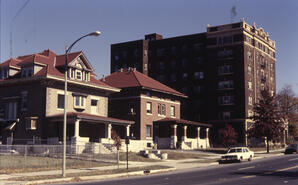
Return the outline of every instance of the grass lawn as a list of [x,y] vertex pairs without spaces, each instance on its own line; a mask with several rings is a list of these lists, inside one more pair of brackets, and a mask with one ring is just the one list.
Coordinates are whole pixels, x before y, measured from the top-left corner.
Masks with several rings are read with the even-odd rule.
[[[76,173],[72,173],[66,174],[66,177],[74,177],[75,182],[81,180],[77,177],[84,176],[90,176],[112,174],[124,173],[128,172],[141,171],[148,170],[167,169],[171,167],[158,165],[152,165],[154,166],[139,167],[129,168],[128,170],[124,169],[103,170],[97,170],[85,172]],[[8,180],[15,181],[31,181],[38,180],[51,179],[62,178],[61,175],[61,174],[57,175],[43,175],[37,176],[21,177],[11,178]]]
[[[128,152],[128,160],[130,161],[145,162],[157,162],[161,160],[159,160],[146,158],[138,153],[132,152]],[[120,161],[126,161],[126,152],[120,152],[119,159],[120,157]]]
[[208,154],[201,154],[188,152],[180,151],[176,151],[172,150],[174,151],[165,151],[161,153],[167,153],[168,155],[168,159],[171,160],[190,159],[198,159],[203,158],[209,156]]
[[[62,168],[62,159],[60,158],[47,157],[29,156],[26,157],[17,155],[0,155],[0,174],[14,173],[21,172],[40,171],[60,169]],[[114,165],[117,163],[106,162],[88,161],[84,160],[72,159],[67,159],[66,162],[67,168],[75,168],[96,167],[112,165]]]

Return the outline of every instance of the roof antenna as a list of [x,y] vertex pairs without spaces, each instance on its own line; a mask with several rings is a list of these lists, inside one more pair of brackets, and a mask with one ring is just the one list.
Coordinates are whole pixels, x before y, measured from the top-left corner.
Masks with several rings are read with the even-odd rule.
[[237,15],[236,7],[234,4],[230,11],[231,15],[231,23],[233,23],[235,18]]
[[17,12],[15,15],[12,19],[10,23],[10,55],[11,59],[13,55],[12,43],[13,45],[12,40],[13,36],[12,33],[13,35],[12,31],[12,27],[13,23],[15,20],[26,6],[29,2],[31,0],[27,0],[23,5]]

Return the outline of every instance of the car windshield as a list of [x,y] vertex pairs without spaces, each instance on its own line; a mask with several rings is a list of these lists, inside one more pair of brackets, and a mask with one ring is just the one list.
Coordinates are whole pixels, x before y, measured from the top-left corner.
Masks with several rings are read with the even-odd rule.
[[230,153],[242,152],[242,150],[240,149],[231,149],[227,152]]
[[297,144],[293,144],[289,145],[289,147],[296,148],[297,146]]

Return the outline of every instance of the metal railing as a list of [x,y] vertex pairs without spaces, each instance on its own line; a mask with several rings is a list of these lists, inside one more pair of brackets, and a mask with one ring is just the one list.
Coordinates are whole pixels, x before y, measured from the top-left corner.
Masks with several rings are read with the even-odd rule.
[[[63,145],[0,145],[0,170],[13,169],[35,168],[52,169],[61,169],[62,163]],[[99,145],[67,145],[67,164],[68,168],[93,167],[97,167],[109,165],[116,165],[117,161],[117,151],[113,150],[108,150],[104,147]]]

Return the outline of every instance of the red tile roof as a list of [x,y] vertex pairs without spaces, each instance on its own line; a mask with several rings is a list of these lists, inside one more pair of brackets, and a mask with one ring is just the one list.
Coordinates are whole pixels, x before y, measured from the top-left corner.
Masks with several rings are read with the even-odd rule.
[[0,63],[0,67],[7,67],[11,66],[20,68],[20,66],[18,65],[21,61],[21,60],[13,58],[11,58],[2,63]]
[[123,69],[123,70],[116,72],[115,72],[101,80],[104,80],[104,82],[112,86],[119,88],[139,87],[143,87],[159,91],[166,93],[172,94],[183,97],[187,97],[187,96],[153,79],[135,70],[131,69]]
[[[0,63],[0,67],[7,67],[12,66],[20,68],[23,67],[27,66],[32,65],[35,63],[40,63],[45,65],[40,71],[33,75],[36,76],[45,76],[49,75],[59,77],[64,77],[64,71],[61,71],[61,67],[64,67],[65,61],[65,55],[58,55],[49,49],[42,52],[28,55],[20,56],[16,59],[12,58],[2,63]],[[95,78],[95,75],[92,68],[91,63],[90,65],[88,61],[88,67],[92,69],[91,70],[90,84],[98,85],[104,87],[111,88],[115,88],[111,86],[110,86],[103,82]],[[79,56],[82,55],[86,58],[81,50],[78,52],[71,53],[67,56],[69,56],[68,61],[69,63]],[[10,80],[8,79],[4,79],[4,81],[6,80]]]
[[[94,120],[99,122],[100,123],[104,123],[121,124],[134,124],[134,121],[126,120],[124,120],[116,118],[107,117],[96,115],[84,113],[78,112],[68,112],[67,115],[68,118],[76,118],[86,120]],[[46,118],[53,119],[63,119],[64,115],[62,114],[56,114],[58,115],[53,115]]]
[[172,118],[166,117],[168,118],[164,118],[153,122],[159,124],[172,122],[176,124],[194,125],[208,127],[212,127],[212,125],[210,124],[198,122],[191,121],[182,119]]
[[[65,53],[64,55],[60,55],[56,57],[56,67],[63,67],[65,64]],[[80,52],[76,52],[68,54],[68,64],[80,55],[82,54],[82,51],[78,51]]]

